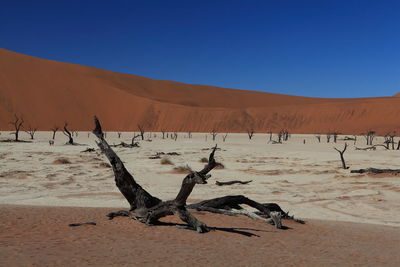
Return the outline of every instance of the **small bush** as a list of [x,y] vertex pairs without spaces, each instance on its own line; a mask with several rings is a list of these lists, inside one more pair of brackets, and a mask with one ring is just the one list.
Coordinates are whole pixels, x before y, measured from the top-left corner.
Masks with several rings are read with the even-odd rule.
[[208,163],[208,159],[204,157],[200,159],[200,162],[204,163]]
[[193,171],[188,165],[184,165],[186,166],[179,166],[174,168],[174,171],[178,173],[189,173]]
[[100,167],[105,168],[111,168],[111,165],[109,163],[103,162],[99,164]]
[[224,169],[225,167],[222,163],[218,162],[216,162],[216,166],[215,169]]
[[167,165],[173,165],[173,162],[167,157],[163,157],[160,162],[162,163],[160,164]]
[[71,164],[71,162],[66,158],[59,158],[52,163],[54,164]]

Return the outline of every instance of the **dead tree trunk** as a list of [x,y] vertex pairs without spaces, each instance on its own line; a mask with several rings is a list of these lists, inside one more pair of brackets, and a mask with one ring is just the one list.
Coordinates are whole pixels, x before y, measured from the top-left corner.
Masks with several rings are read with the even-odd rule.
[[254,134],[254,130],[252,128],[251,130],[249,129],[248,128],[247,132],[249,139],[250,140],[251,140]]
[[339,152],[342,164],[343,169],[347,169],[350,167],[347,167],[345,162],[344,157],[343,155],[347,148],[347,143],[345,143],[344,149],[341,151],[335,148],[334,149],[338,152]]
[[57,126],[55,126],[51,129],[53,133],[52,138],[54,141],[55,139],[56,132],[59,130],[59,127]]
[[210,134],[212,135],[212,140],[215,141],[215,139],[218,134],[214,128]]
[[136,138],[142,135],[138,134],[137,136],[134,132],[134,135],[131,140],[131,146],[133,147],[137,145],[139,143],[135,142],[135,140]]
[[228,135],[228,133],[226,133],[226,134],[222,136],[223,142],[225,142]]
[[68,123],[65,123],[64,128],[63,126],[64,131],[63,129],[63,134],[69,138],[67,145],[68,144],[73,145],[74,143],[73,139],[72,134],[67,128],[68,127]]
[[315,136],[320,144],[321,141],[321,135],[320,134],[316,134]]
[[[162,135],[162,139],[165,139],[165,131],[161,130]],[[168,139],[168,136],[167,137]]]
[[142,139],[143,141],[144,139],[144,133],[145,133],[144,129],[142,125],[138,124],[139,132],[140,130],[140,135]]
[[29,126],[27,131],[25,131],[26,133],[30,135],[31,140],[35,139],[34,138],[34,136],[37,130],[37,128],[32,128],[34,127]]
[[[211,175],[207,174],[217,165],[214,156],[217,146],[214,147],[209,157],[208,164],[201,170],[197,172],[192,172],[184,178],[179,192],[174,200],[164,201],[152,196],[138,184],[136,182],[133,177],[126,169],[122,161],[112,149],[104,138],[100,123],[95,116],[95,128],[93,132],[98,138],[98,146],[111,163],[115,178],[116,185],[124,196],[130,205],[130,210],[136,214],[132,215],[128,212],[118,212],[109,217],[111,218],[121,213],[149,225],[157,223],[160,218],[174,214],[179,216],[179,218],[188,224],[189,228],[201,233],[209,231],[207,226],[192,215],[187,209],[186,202],[193,189],[196,184],[206,184]],[[276,228],[281,228],[280,214],[271,213],[269,209],[261,204],[244,197],[230,197],[220,198],[219,203],[225,204],[224,206],[236,207],[240,204],[246,204],[256,208],[264,214],[274,218]],[[204,201],[203,203],[199,208],[205,207]],[[210,200],[212,204],[216,202]],[[216,210],[221,211],[217,208]]]
[[121,132],[117,132],[118,137],[120,140],[122,133]]
[[15,113],[15,119],[14,121],[9,123],[10,124],[14,126],[15,132],[11,133],[15,135],[15,141],[18,142],[19,140],[19,133],[21,129],[23,126],[24,121],[22,117],[20,119]]

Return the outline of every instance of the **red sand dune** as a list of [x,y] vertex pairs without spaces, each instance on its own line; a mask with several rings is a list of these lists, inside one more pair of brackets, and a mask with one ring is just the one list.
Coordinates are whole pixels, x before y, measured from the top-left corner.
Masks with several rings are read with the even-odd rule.
[[62,126],[67,120],[72,130],[88,130],[92,128],[92,115],[97,114],[107,130],[132,131],[137,130],[137,124],[143,124],[146,129],[154,131],[209,131],[213,129],[222,132],[244,132],[251,127],[257,132],[278,131],[285,128],[294,133],[325,133],[331,131],[357,134],[373,129],[382,134],[400,129],[397,119],[400,114],[400,97],[363,98],[351,99],[329,99],[302,97],[222,88],[218,87],[186,84],[169,81],[155,80],[134,75],[117,73],[96,68],[41,59],[9,51],[0,48],[0,130],[11,130],[9,123],[15,114],[22,115],[26,121],[25,126],[37,127],[41,130],[48,130],[55,125]]

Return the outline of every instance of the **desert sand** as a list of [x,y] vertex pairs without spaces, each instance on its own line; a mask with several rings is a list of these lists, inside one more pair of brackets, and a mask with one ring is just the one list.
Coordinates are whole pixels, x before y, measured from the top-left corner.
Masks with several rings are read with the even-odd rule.
[[[400,115],[400,97],[357,98],[351,99],[327,99],[293,96],[251,91],[229,89],[212,86],[193,85],[169,81],[156,80],[134,75],[117,73],[96,68],[42,59],[0,49],[0,130],[11,130],[9,123],[16,114],[25,118],[25,126],[36,127],[41,130],[49,130],[55,125],[61,126],[67,121],[73,130],[90,130],[92,117],[95,113],[101,117],[106,129],[110,131],[137,131],[137,123],[152,131],[177,131],[208,132],[214,129],[221,132],[244,132],[248,129],[253,129],[259,132],[278,131],[286,129],[293,133],[325,133],[334,131],[349,134],[360,134],[372,129],[383,135],[389,132],[400,131],[397,119]],[[264,88],[250,88],[255,90]]]
[[[226,168],[213,170],[208,184],[196,186],[190,197],[189,202],[239,193],[260,202],[275,202],[291,214],[307,221],[305,225],[284,221],[289,230],[277,230],[270,225],[241,216],[233,217],[197,212],[196,216],[211,227],[217,227],[216,231],[200,235],[193,231],[178,229],[173,225],[150,227],[124,217],[107,221],[106,213],[129,207],[114,183],[112,170],[99,152],[80,152],[88,148],[96,148],[94,135],[81,131],[75,140],[83,146],[65,146],[67,138],[58,132],[54,146],[49,146],[50,132],[38,132],[32,143],[0,143],[0,201],[2,218],[0,226],[1,240],[0,257],[6,265],[104,265],[190,265],[247,265],[258,266],[287,264],[304,266],[317,265],[377,265],[399,266],[400,260],[397,250],[400,239],[400,207],[399,203],[400,181],[398,176],[355,174],[341,168],[339,155],[332,147],[343,148],[344,140],[327,144],[323,138],[320,144],[313,135],[295,135],[283,144],[270,144],[266,134],[256,134],[250,141],[246,134],[229,134],[225,143],[219,134],[214,142],[210,134],[196,133],[189,139],[186,133],[179,133],[177,141],[170,139],[163,140],[160,133],[145,134],[147,141],[140,141],[140,148],[114,148],[138,183],[155,196],[165,200],[175,198],[185,174],[174,171],[175,167],[188,165],[195,170],[202,168],[201,158],[208,157],[209,149],[217,142],[221,150],[217,150],[216,157]],[[371,167],[384,168],[397,168],[400,155],[398,151],[389,151],[379,148],[375,151],[355,151],[352,141],[344,156],[351,170]],[[108,143],[130,142],[133,133],[123,132],[120,140],[115,132],[107,132]],[[181,155],[167,156],[172,164],[161,164],[161,159],[148,159],[158,152],[177,152]],[[216,186],[214,181],[253,180],[249,185]],[[97,226],[89,225],[71,228],[68,223],[95,221]],[[163,222],[180,222],[176,217],[166,217]],[[1,132],[0,139],[9,138],[9,132]],[[365,146],[365,141],[359,138],[357,146]],[[21,133],[21,139],[28,140],[27,134]],[[381,142],[382,136],[374,141]]]

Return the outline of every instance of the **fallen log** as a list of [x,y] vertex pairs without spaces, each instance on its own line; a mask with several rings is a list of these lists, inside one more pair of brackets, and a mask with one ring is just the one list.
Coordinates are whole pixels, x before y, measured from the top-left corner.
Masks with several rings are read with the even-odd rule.
[[391,174],[395,174],[400,173],[400,169],[383,169],[371,168],[367,168],[365,169],[351,170],[350,173],[358,173],[363,174],[363,173],[380,174],[386,173]]
[[246,181],[235,180],[231,181],[223,182],[216,181],[215,184],[219,186],[229,185],[238,184],[247,184],[251,182],[252,182],[252,180]]

